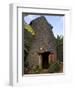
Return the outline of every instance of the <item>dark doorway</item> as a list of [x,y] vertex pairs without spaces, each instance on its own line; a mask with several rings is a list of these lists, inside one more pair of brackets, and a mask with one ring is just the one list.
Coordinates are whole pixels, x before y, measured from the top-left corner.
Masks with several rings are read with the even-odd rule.
[[48,57],[50,53],[51,52],[46,52],[42,53],[42,68],[44,69],[48,69],[49,65],[49,61]]

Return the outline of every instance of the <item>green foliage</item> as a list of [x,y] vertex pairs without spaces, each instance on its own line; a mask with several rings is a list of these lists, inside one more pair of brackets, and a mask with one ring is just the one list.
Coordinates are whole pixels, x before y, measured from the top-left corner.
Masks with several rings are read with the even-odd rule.
[[57,46],[61,44],[63,44],[63,36],[60,35],[60,37],[58,34],[56,40]]
[[51,73],[55,73],[60,71],[60,64],[57,62],[53,62],[55,63],[50,63],[49,66],[48,72]]
[[28,53],[30,49],[33,38],[33,37],[35,34],[35,33],[31,26],[27,24],[24,24],[24,50]]
[[31,33],[33,35],[35,35],[35,33],[31,26],[29,24],[25,24],[24,27],[24,29]]
[[30,70],[29,63],[26,61],[24,61],[24,74],[28,74]]
[[37,66],[33,66],[32,71],[33,74],[39,74],[41,71],[40,67],[38,66],[40,65],[35,65]]
[[[26,59],[29,53],[32,43],[32,41],[34,37],[35,33],[30,25],[26,24],[24,24],[24,68],[26,66],[25,63],[26,63]],[[26,68],[27,70],[27,67]]]
[[57,59],[61,61],[63,61],[63,36],[59,36],[58,34],[56,40],[55,38],[56,42],[57,46],[56,45],[57,53]]

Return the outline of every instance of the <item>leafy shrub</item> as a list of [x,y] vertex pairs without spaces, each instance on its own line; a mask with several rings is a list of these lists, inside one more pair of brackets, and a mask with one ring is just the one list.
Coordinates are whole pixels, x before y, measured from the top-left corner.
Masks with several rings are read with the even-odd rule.
[[24,61],[24,74],[28,74],[28,73],[30,69],[28,62]]
[[48,72],[51,73],[59,72],[60,71],[60,67],[58,62],[53,62],[55,63],[50,63],[49,66]]
[[41,72],[41,70],[39,66],[40,65],[35,65],[37,66],[33,66],[32,71],[33,74],[37,74]]

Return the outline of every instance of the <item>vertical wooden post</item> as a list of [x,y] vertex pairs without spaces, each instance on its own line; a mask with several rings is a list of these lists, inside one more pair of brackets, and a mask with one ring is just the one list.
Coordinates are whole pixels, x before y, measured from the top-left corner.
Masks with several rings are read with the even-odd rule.
[[52,52],[52,61],[54,62],[55,61],[54,58],[54,54]]
[[42,65],[41,55],[39,55],[39,67],[42,68],[42,66],[41,63]]
[[49,63],[51,62],[51,55],[50,53],[48,57]]
[[49,63],[51,62],[54,62],[55,61],[54,54],[52,52],[51,55],[50,53],[48,57]]

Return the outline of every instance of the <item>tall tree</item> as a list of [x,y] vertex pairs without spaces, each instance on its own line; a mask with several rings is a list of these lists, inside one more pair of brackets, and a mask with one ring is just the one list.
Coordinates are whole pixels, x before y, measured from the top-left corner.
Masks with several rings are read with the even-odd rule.
[[56,41],[57,47],[57,57],[59,61],[63,61],[63,36],[59,35],[61,36],[57,35]]

